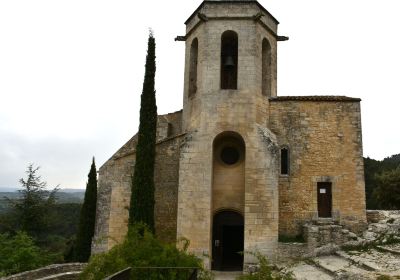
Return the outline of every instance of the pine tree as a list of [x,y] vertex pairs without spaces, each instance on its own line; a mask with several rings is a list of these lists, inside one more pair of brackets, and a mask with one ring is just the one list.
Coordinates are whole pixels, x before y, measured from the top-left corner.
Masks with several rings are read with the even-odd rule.
[[46,190],[47,183],[42,181],[41,176],[37,174],[39,167],[35,167],[31,163],[26,170],[27,178],[25,179],[21,178],[19,181],[23,190],[19,190],[21,198],[16,201],[9,200],[16,214],[15,219],[18,222],[14,229],[25,231],[30,235],[37,239],[41,239],[48,229],[49,225],[48,212],[51,211],[56,201],[56,194],[58,190],[58,186],[51,191]]
[[154,173],[155,151],[157,116],[157,111],[155,95],[155,73],[156,69],[155,56],[155,40],[151,31],[148,40],[148,45],[145,69],[145,73],[142,93],[141,97],[140,120],[138,136],[138,141],[136,149],[136,161],[132,181],[132,190],[129,217],[129,224],[140,223],[147,224],[150,230],[154,232]]
[[91,247],[92,239],[94,235],[95,225],[96,208],[97,196],[97,178],[95,162],[94,158],[93,158],[89,174],[88,175],[88,180],[85,193],[84,200],[81,210],[77,236],[74,251],[75,259],[76,261],[85,262],[89,259],[91,252]]

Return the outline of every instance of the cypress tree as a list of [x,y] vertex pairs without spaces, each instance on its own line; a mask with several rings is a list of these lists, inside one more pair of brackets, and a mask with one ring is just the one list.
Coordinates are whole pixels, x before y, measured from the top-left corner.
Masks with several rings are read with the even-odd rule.
[[91,247],[92,239],[94,235],[95,225],[96,208],[97,196],[97,178],[95,162],[94,158],[93,158],[89,174],[88,175],[88,180],[85,193],[84,200],[81,210],[77,236],[74,251],[75,259],[76,261],[85,262],[88,260],[91,254]]
[[145,68],[145,73],[142,93],[141,96],[140,121],[138,135],[138,142],[136,148],[136,160],[132,180],[132,189],[129,216],[129,224],[140,223],[147,224],[150,230],[154,232],[154,173],[155,151],[157,116],[157,111],[155,95],[155,73],[156,69],[155,56],[155,40],[151,31],[148,40],[148,45]]

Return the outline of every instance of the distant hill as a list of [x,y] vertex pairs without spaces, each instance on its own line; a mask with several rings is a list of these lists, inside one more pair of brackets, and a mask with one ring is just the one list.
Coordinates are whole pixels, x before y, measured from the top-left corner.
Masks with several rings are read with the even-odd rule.
[[372,159],[368,157],[364,159],[365,184],[366,190],[366,195],[367,209],[378,209],[377,204],[372,194],[376,185],[376,181],[375,176],[385,171],[392,170],[400,166],[400,154],[396,154],[389,157],[385,158],[381,161]]
[[70,193],[79,193],[83,192],[84,194],[85,190],[86,189],[72,188],[64,188],[60,189],[61,192]]
[[[58,191],[68,193],[81,192],[85,192],[85,189],[83,188],[62,188]],[[0,193],[5,192],[16,192],[22,188],[18,187],[0,187]]]
[[18,190],[18,188],[14,187],[0,187],[0,193],[5,192],[14,192]]
[[[62,189],[57,192],[57,203],[60,204],[71,203],[82,204],[83,202],[85,190],[81,189]],[[14,200],[20,198],[20,194],[17,190],[17,188],[14,189],[14,191],[1,191],[5,189],[3,188],[0,190],[0,213],[7,211],[9,207],[8,199]],[[14,188],[5,188],[9,190]]]

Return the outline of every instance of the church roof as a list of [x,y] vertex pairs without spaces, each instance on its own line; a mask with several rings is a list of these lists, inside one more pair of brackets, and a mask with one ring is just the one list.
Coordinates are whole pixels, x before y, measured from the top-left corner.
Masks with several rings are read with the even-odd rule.
[[271,101],[306,101],[325,102],[359,102],[362,100],[359,98],[355,98],[344,96],[279,96],[277,97],[272,97],[268,99]]
[[197,13],[204,5],[206,3],[230,3],[256,3],[259,8],[273,19],[276,23],[277,24],[279,24],[278,20],[271,15],[258,1],[254,0],[204,0],[200,5],[191,15],[185,22],[186,25]]

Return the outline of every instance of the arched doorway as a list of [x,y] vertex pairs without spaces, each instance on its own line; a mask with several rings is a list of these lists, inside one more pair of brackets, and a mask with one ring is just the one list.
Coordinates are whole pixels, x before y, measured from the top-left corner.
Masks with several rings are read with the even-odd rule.
[[213,218],[212,259],[212,270],[238,271],[243,269],[244,232],[244,217],[239,213],[234,211],[224,210],[216,213]]

